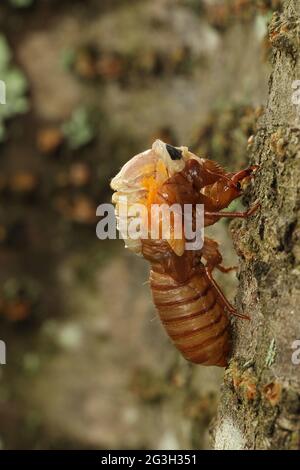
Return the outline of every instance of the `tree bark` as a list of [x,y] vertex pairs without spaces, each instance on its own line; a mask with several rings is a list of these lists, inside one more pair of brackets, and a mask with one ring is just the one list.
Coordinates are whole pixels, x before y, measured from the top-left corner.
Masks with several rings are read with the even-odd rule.
[[297,91],[293,87],[293,81],[300,79],[300,2],[296,0],[285,0],[282,13],[275,13],[269,26],[273,71],[270,79],[268,103],[259,124],[258,131],[251,146],[251,161],[261,167],[245,200],[247,204],[257,199],[261,202],[261,210],[254,216],[245,221],[233,223],[232,230],[235,247],[241,259],[237,303],[239,311],[251,315],[251,321],[235,319],[234,323],[232,359],[226,371],[217,420],[214,432],[214,445],[216,449],[300,449],[300,366],[295,341],[300,340],[300,245],[299,203],[300,159],[300,108],[297,104]]

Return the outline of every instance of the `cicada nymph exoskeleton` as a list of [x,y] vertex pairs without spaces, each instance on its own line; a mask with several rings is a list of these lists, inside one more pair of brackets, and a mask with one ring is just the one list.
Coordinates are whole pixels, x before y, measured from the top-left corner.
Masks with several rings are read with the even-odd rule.
[[149,261],[151,266],[150,283],[154,303],[158,311],[161,321],[174,344],[186,359],[192,362],[207,365],[226,366],[230,348],[229,314],[233,314],[242,317],[225,297],[212,276],[213,268],[225,272],[231,269],[222,266],[222,258],[215,240],[204,237],[203,245],[198,249],[188,250],[184,230],[179,235],[174,233],[174,214],[167,232],[163,229],[163,212],[159,212],[159,216],[155,221],[159,228],[159,236],[153,237],[151,214],[153,206],[168,205],[182,208],[187,204],[194,208],[198,203],[204,206],[204,226],[212,225],[222,217],[248,217],[258,208],[257,204],[245,212],[221,212],[233,200],[241,195],[244,181],[250,178],[256,167],[251,167],[236,173],[228,173],[216,163],[210,160],[197,157],[185,147],[174,147],[157,140],[149,150],[137,155],[127,162],[111,183],[120,232],[125,218],[127,223],[134,219],[134,211],[131,215],[130,209],[139,203],[145,210],[140,220],[141,227],[137,235],[132,236],[127,232],[122,234],[127,247]]

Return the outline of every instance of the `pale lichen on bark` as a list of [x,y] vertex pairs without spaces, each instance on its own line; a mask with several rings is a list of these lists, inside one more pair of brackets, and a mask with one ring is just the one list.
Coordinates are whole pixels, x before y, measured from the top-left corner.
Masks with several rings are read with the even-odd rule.
[[[251,162],[261,166],[257,176],[245,199],[247,205],[257,199],[261,202],[261,209],[253,218],[232,224],[232,231],[235,247],[240,257],[239,284],[237,303],[240,312],[247,312],[252,317],[250,322],[242,320],[235,321],[232,357],[225,376],[215,433],[215,448],[276,449],[300,449],[300,366],[292,362],[293,342],[300,339],[299,309],[300,303],[300,225],[299,221],[300,141],[299,109],[292,101],[294,80],[300,79],[300,3],[296,0],[283,1],[283,12],[274,14],[269,29],[272,52],[272,63],[273,69],[269,84],[269,96],[265,111],[260,120],[258,131],[251,147]],[[239,437],[235,440],[229,437],[230,429],[234,430],[233,434]]]

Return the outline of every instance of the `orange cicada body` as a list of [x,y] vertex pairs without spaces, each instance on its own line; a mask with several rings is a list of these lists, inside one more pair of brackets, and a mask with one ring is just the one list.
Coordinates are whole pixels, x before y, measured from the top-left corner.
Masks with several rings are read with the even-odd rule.
[[[127,247],[144,257],[151,264],[150,283],[154,303],[158,311],[161,321],[174,344],[186,359],[195,363],[206,365],[226,366],[230,347],[229,313],[246,319],[226,299],[212,275],[213,268],[226,272],[231,269],[222,267],[222,257],[214,240],[204,237],[203,246],[197,250],[187,250],[184,233],[176,238],[172,229],[166,234],[162,227],[164,221],[160,219],[159,237],[153,238],[147,224],[147,233],[141,231],[138,237],[124,236]],[[146,209],[145,223],[154,204],[172,206],[176,204],[182,207],[186,204],[204,204],[204,226],[212,225],[222,217],[248,217],[258,208],[258,203],[245,212],[221,212],[233,200],[241,195],[243,182],[252,176],[257,167],[251,167],[236,173],[228,173],[213,161],[197,157],[185,147],[176,148],[157,140],[150,149],[132,158],[121,170],[110,184],[114,190],[113,201],[116,206],[116,214],[119,219],[125,198],[129,208],[137,203],[143,204]]]

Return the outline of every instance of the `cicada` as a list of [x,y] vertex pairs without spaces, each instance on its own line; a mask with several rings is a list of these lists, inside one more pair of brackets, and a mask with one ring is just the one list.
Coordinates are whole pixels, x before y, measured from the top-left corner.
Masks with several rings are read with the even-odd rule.
[[154,302],[163,326],[176,347],[189,362],[206,365],[226,366],[231,347],[231,334],[229,316],[234,315],[245,319],[226,298],[213,276],[214,268],[226,273],[232,269],[222,266],[222,258],[217,242],[210,238],[204,236],[201,248],[194,250],[186,250],[187,242],[183,231],[175,238],[171,219],[171,228],[167,234],[162,230],[163,216],[158,220],[160,228],[159,235],[154,238],[147,222],[153,205],[162,205],[183,207],[188,204],[194,207],[200,204],[204,209],[204,227],[214,224],[223,217],[232,218],[245,218],[251,216],[260,207],[257,203],[245,212],[234,212],[222,211],[235,199],[242,195],[244,185],[255,173],[257,167],[253,166],[235,173],[226,172],[221,166],[214,161],[196,156],[186,147],[174,147],[157,139],[152,147],[129,160],[111,182],[116,213],[120,225],[120,214],[126,201],[128,219],[133,217],[129,210],[137,203],[145,206],[145,213],[141,223],[145,222],[146,230],[141,230],[138,236],[122,235],[129,249],[145,258],[151,264],[150,285]]

